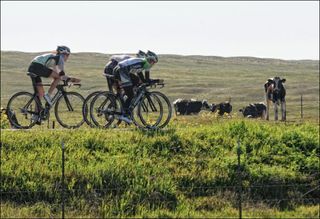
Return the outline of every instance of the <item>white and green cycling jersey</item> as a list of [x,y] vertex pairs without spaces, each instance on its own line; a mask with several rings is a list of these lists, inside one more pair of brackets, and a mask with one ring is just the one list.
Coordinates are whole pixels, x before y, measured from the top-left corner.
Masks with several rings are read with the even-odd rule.
[[56,55],[56,54],[49,53],[47,54],[40,55],[36,57],[32,60],[32,63],[37,63],[42,65],[46,67],[52,69],[55,65],[59,65],[58,66],[61,71],[64,71],[64,59],[63,54]]
[[115,71],[119,72],[121,82],[123,87],[129,86],[133,85],[130,77],[129,74],[133,74],[137,75],[143,80],[145,80],[141,78],[143,78],[142,71],[144,70],[146,75],[145,79],[149,79],[150,69],[153,66],[149,64],[145,58],[130,58],[122,61],[118,63],[117,68],[116,66]]
[[148,71],[150,71],[151,66],[145,58],[128,58],[130,59],[126,59],[120,62],[119,62],[118,66],[119,64],[120,69],[128,73],[136,74],[143,71],[143,70]]

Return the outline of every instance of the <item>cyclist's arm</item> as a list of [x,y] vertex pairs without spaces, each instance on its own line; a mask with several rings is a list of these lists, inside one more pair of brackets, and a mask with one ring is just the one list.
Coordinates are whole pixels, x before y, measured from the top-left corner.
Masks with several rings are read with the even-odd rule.
[[150,77],[150,70],[145,70],[145,74],[143,75],[142,71],[138,73],[138,75],[140,79],[143,83],[149,82],[151,80]]
[[145,78],[142,72],[140,72],[142,71],[138,72],[138,76],[140,80],[144,83],[146,82]]
[[150,79],[150,70],[145,70],[145,77],[146,81],[149,81]]

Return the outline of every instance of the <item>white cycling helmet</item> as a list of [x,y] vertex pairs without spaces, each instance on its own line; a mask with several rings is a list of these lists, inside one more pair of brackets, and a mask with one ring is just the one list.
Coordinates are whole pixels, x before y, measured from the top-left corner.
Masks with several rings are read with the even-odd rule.
[[71,52],[70,48],[66,46],[57,46],[57,49],[56,50],[58,54],[68,54],[68,56]]
[[158,61],[158,56],[153,52],[148,50],[146,54],[146,58],[148,61],[151,60],[155,62],[156,64]]

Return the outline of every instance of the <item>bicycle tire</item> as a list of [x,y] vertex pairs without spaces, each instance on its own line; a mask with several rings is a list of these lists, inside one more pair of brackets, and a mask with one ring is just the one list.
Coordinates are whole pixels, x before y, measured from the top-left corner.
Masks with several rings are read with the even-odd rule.
[[[21,112],[22,108],[21,107],[17,107],[13,104],[18,101],[17,100],[19,96],[26,96],[25,99],[27,100],[20,100],[22,106],[26,106],[29,102],[29,106],[36,106],[37,104],[35,100],[34,95],[28,92],[19,92],[15,94],[9,99],[7,106],[7,114],[11,115],[7,115],[10,123],[14,128],[21,129],[28,129],[32,127],[36,124],[36,121],[32,121],[31,118],[32,118],[32,114],[27,112],[33,109],[26,109],[22,110],[25,112]],[[28,124],[24,125],[19,124],[23,121],[23,117],[25,117],[25,122]],[[28,115],[30,115],[30,118],[28,118]]]
[[[167,96],[162,93],[158,91],[153,91],[149,92],[152,93],[156,95],[161,99],[161,97],[164,101],[164,103],[162,101],[163,110],[165,111],[163,112],[164,114],[167,108],[167,117],[165,118],[163,118],[163,122],[161,121],[157,126],[157,128],[161,128],[160,129],[168,125],[169,122],[172,117],[172,106],[170,101]],[[166,105],[164,105],[165,102]]]
[[[80,94],[76,92],[66,92],[65,94],[60,96],[57,101],[55,105],[55,116],[57,120],[62,127],[71,129],[72,128],[78,128],[85,122],[82,113],[82,108],[84,100],[84,97]],[[71,98],[72,96],[76,97],[81,100],[80,101],[79,103],[75,103],[75,101],[70,102]],[[62,106],[67,108],[68,109],[64,111],[70,112],[69,113],[63,116],[61,115],[62,111]],[[71,119],[73,122],[76,121],[75,124],[70,125],[70,121],[68,125],[66,122],[67,118],[69,122]],[[65,100],[65,105],[62,105],[62,100]],[[71,112],[75,112],[73,113],[71,115]],[[71,107],[72,109],[69,108]]]
[[[122,107],[120,104],[119,108],[117,102],[117,97],[112,93],[108,91],[97,94],[90,103],[90,116],[92,120],[92,121],[97,127],[102,128],[109,128],[114,121],[115,119],[114,115],[111,113],[121,109]],[[105,113],[106,109],[110,111],[110,113]],[[118,123],[119,125],[119,120]]]
[[[132,115],[133,121],[135,125],[139,128],[145,129],[146,128],[148,129],[153,128],[157,128],[158,124],[161,122],[163,114],[163,107],[161,102],[157,95],[147,92],[141,99],[136,107],[137,111],[136,113],[134,108]],[[158,112],[159,110],[159,116],[155,113],[156,115],[149,113],[151,112]],[[159,104],[155,106],[155,102],[150,98],[155,98],[155,101]],[[146,114],[146,118],[145,119],[142,113],[143,112],[147,113]],[[150,122],[151,119],[157,121],[153,122]],[[138,122],[141,121],[141,123]]]
[[[83,104],[82,111],[83,117],[87,125],[88,125],[93,128],[94,127],[96,126],[94,125],[92,121],[91,123],[91,118],[89,112],[89,107],[91,102],[96,95],[104,91],[96,91],[88,95],[85,99]],[[89,119],[88,117],[89,114]]]

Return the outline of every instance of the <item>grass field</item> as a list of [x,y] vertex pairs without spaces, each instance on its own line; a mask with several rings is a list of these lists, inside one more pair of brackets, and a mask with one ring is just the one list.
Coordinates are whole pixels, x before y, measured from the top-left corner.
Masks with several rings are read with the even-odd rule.
[[[228,58],[209,56],[191,56],[169,55],[160,55],[159,62],[152,70],[151,77],[164,79],[167,85],[161,90],[173,101],[178,98],[185,98],[206,99],[211,103],[217,103],[231,99],[234,113],[244,106],[250,103],[264,101],[264,90],[263,85],[266,80],[271,77],[278,76],[286,78],[287,100],[287,118],[290,120],[296,120],[300,118],[300,103],[301,95],[303,95],[303,110],[305,119],[319,119],[319,61],[305,60],[300,60],[294,61],[274,59],[265,59],[250,57],[232,57]],[[33,53],[11,52],[1,51],[1,106],[5,106],[10,96],[15,92],[22,90],[32,91],[30,79],[25,75],[30,61],[40,53]],[[79,89],[75,89],[85,96],[94,91],[107,89],[106,82],[104,78],[101,74],[110,55],[95,53],[76,53],[71,55],[66,66],[66,73],[82,79],[82,87]]]
[[[248,57],[223,57],[160,55],[160,60],[151,73],[152,78],[163,78],[167,84],[161,91],[167,95],[171,102],[178,98],[206,99],[211,103],[218,103],[230,99],[233,106],[232,118],[227,116],[219,117],[212,113],[203,112],[198,115],[173,117],[165,131],[144,131],[133,129],[95,129],[84,126],[76,130],[60,129],[48,130],[45,124],[26,131],[8,130],[8,122],[1,114],[1,218],[48,217],[61,217],[61,140],[66,144],[66,217],[91,217],[108,218],[113,217],[215,218],[238,217],[238,201],[239,172],[242,178],[243,198],[243,217],[260,218],[319,218],[319,171],[319,61],[305,60],[294,61]],[[286,77],[288,121],[284,122],[244,119],[237,111],[242,107],[252,102],[264,101],[263,85],[267,78],[277,76]],[[101,73],[110,55],[94,53],[77,53],[71,55],[66,66],[66,72],[82,79],[82,88],[69,88],[85,96],[94,91],[106,89],[106,82]],[[32,91],[30,79],[25,75],[29,62],[37,53],[7,52],[1,51],[1,106],[5,106],[11,95],[20,90]],[[237,141],[241,141],[241,166],[237,165]],[[300,99],[303,94],[304,121],[300,119]]]
[[2,194],[1,217],[61,217],[61,140],[66,144],[66,164],[65,168],[66,180],[66,217],[72,217],[180,217],[205,217],[238,217],[237,202],[237,186],[239,186],[239,170],[237,164],[237,141],[240,140],[242,153],[240,170],[242,175],[243,195],[243,217],[282,218],[319,218],[319,192],[317,188],[319,181],[319,126],[313,123],[290,124],[261,121],[207,117],[174,118],[166,131],[148,132],[136,130],[123,130],[115,129],[103,130],[95,129],[59,130],[1,131],[2,146],[1,187]]

